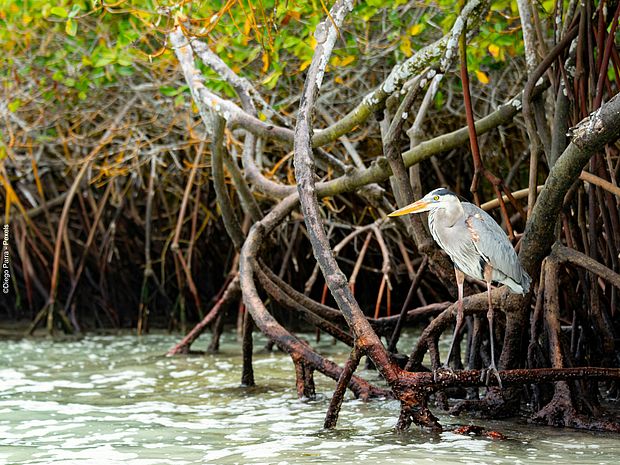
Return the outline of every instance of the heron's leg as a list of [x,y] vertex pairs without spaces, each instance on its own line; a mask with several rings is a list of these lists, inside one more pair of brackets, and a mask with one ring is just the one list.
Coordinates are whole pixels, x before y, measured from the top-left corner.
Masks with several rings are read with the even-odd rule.
[[450,357],[451,357],[458,334],[462,326],[463,322],[463,293],[464,273],[456,268],[455,269],[455,273],[458,291],[458,298],[457,309],[456,322],[454,332],[448,353],[447,357],[442,367],[447,368],[449,365]]
[[486,373],[482,375],[486,377],[486,384],[488,384],[489,378],[492,373],[496,378],[500,387],[502,387],[502,383],[497,368],[495,361],[494,333],[494,310],[492,305],[491,292],[491,284],[490,279],[487,279],[487,291],[488,309],[487,316],[489,327],[490,353],[491,351],[491,362]]

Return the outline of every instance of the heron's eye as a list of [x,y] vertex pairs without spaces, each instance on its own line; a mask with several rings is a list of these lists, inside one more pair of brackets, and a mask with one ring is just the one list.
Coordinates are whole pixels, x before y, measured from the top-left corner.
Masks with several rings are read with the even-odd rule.
[[435,195],[433,198],[434,201],[438,201],[439,200],[439,196]]

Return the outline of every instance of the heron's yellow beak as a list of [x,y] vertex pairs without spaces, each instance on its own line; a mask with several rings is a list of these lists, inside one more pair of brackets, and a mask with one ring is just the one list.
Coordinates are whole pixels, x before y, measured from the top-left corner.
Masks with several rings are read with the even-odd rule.
[[426,207],[428,207],[429,203],[422,200],[420,200],[415,202],[393,212],[387,216],[392,217],[400,216],[412,213],[421,212],[426,211]]

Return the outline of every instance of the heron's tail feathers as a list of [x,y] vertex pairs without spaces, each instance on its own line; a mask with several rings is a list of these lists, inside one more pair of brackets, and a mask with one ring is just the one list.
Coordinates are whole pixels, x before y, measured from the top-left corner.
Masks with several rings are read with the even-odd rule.
[[507,276],[506,279],[501,282],[508,286],[513,293],[524,294],[528,293],[530,288],[531,281],[531,277],[523,270],[522,271],[521,279],[518,281],[512,278]]

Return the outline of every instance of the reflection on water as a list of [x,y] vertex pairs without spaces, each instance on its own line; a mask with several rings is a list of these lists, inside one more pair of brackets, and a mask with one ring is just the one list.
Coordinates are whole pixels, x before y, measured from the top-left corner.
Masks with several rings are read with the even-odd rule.
[[[91,336],[77,342],[23,341],[0,341],[0,464],[120,464],[143,465],[176,464],[303,464],[307,463],[486,464],[618,464],[620,455],[620,438],[610,435],[550,429],[504,422],[486,424],[509,437],[503,441],[457,435],[449,432],[437,435],[416,430],[401,435],[393,430],[398,413],[398,404],[393,401],[360,402],[350,397],[343,406],[337,430],[328,432],[321,429],[333,383],[317,374],[318,401],[299,402],[294,387],[294,372],[289,356],[280,353],[256,354],[255,362],[256,389],[239,388],[241,365],[239,344],[230,336],[224,340],[219,355],[167,358],[160,356],[179,339],[165,334],[139,338],[129,336]],[[347,348],[325,341],[319,348],[340,359],[346,358]],[[469,419],[442,417],[442,424],[468,423]],[[372,380],[377,376],[371,372],[363,375]]]

